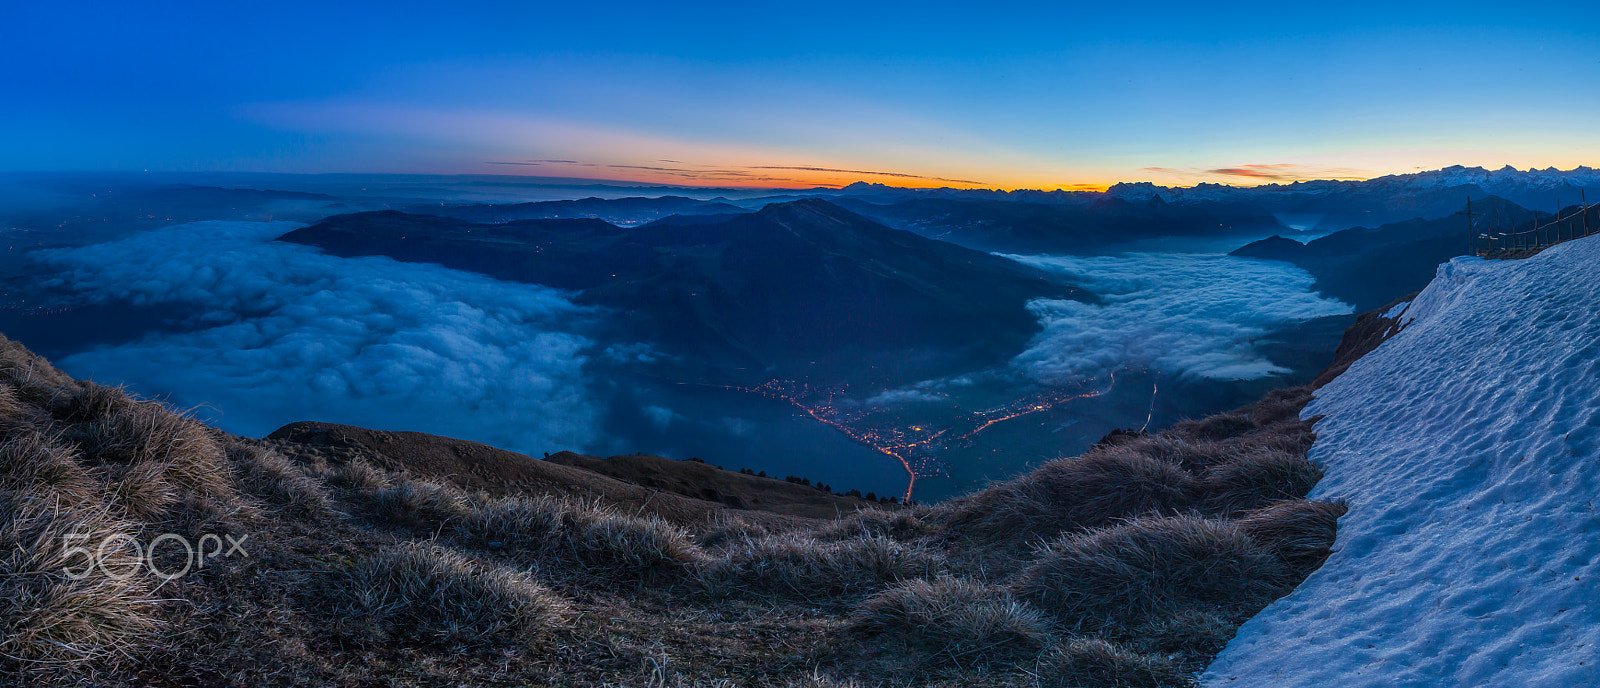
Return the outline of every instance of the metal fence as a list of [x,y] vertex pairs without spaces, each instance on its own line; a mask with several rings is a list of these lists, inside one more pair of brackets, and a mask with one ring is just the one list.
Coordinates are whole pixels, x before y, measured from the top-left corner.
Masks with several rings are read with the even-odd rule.
[[1558,200],[1556,214],[1541,218],[1536,212],[1525,229],[1517,229],[1517,219],[1508,215],[1504,220],[1504,227],[1498,210],[1492,215],[1472,212],[1470,197],[1465,210],[1456,214],[1466,215],[1468,221],[1470,254],[1483,257],[1532,254],[1559,243],[1600,233],[1600,218],[1590,221],[1590,210],[1600,204],[1591,205],[1586,203],[1586,194],[1580,194],[1581,201],[1575,210],[1562,211]]

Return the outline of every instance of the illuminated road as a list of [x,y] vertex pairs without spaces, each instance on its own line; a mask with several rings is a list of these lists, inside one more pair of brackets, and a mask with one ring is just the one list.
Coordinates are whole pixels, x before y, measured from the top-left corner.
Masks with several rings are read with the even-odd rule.
[[[870,421],[861,404],[838,405],[834,400],[843,395],[843,387],[815,387],[805,383],[787,380],[771,380],[754,387],[722,385],[724,389],[759,395],[788,402],[812,418],[836,430],[853,441],[897,460],[906,472],[908,481],[903,499],[909,501],[912,497],[917,478],[938,475],[942,470],[937,457],[938,452],[951,444],[966,441],[997,424],[1050,410],[1063,403],[1106,395],[1115,387],[1116,377],[1113,370],[1104,389],[1082,390],[1082,386],[1052,388],[1019,399],[1000,407],[970,413],[957,424],[973,424],[970,430],[956,434],[951,426],[935,429],[926,424],[896,425]],[[1095,379],[1085,382],[1092,385]]]

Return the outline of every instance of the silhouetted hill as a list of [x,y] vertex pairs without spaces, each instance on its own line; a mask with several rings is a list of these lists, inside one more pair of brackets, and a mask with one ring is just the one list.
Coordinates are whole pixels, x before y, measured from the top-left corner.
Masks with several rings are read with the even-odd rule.
[[623,455],[604,458],[564,451],[550,455],[546,461],[576,468],[648,488],[743,510],[765,511],[790,516],[824,519],[836,518],[866,508],[879,506],[860,497],[833,493],[827,490],[786,480],[731,471],[699,461],[683,461],[643,454]]
[[715,201],[705,201],[679,196],[635,197],[608,199],[592,197],[582,199],[508,204],[480,204],[441,206],[416,206],[412,212],[458,218],[480,223],[498,223],[531,219],[556,219],[597,218],[620,224],[633,224],[653,221],[671,215],[703,215],[745,213],[745,209],[726,203]]
[[[1326,295],[1352,304],[1357,312],[1376,308],[1404,294],[1418,291],[1432,279],[1439,264],[1469,252],[1468,231],[1464,216],[1447,215],[1436,219],[1416,219],[1370,228],[1359,227],[1334,233],[1303,244],[1276,235],[1236,249],[1231,255],[1289,261],[1306,270],[1316,277],[1315,289]],[[1502,199],[1492,197],[1474,202],[1473,210],[1490,216],[1529,217],[1530,212]]]
[[493,494],[550,494],[601,500],[637,511],[647,510],[677,525],[705,524],[725,508],[742,509],[742,517],[762,523],[779,524],[792,522],[766,514],[830,519],[868,506],[867,501],[776,479],[747,475],[692,461],[679,461],[651,456],[618,456],[609,459],[562,452],[543,460],[476,442],[416,432],[376,430],[330,423],[304,421],[286,425],[267,436],[289,450],[348,452],[386,470],[407,471],[424,478],[449,482],[465,489]]
[[337,216],[287,234],[280,240],[315,245],[337,255],[386,255],[405,261],[436,263],[506,279],[582,291],[579,300],[630,312],[629,324],[673,352],[694,361],[712,361],[725,371],[742,368],[790,377],[837,379],[861,374],[911,377],[952,366],[989,364],[1016,354],[1038,328],[1024,304],[1033,297],[1091,298],[1087,293],[1035,269],[1002,258],[883,226],[825,201],[808,199],[771,205],[754,214],[711,217],[701,224],[682,219],[627,230],[598,220],[527,220],[494,225],[388,211]]
[[1168,204],[1155,196],[1145,199],[1131,200],[1107,195],[1087,204],[1045,204],[1004,200],[921,199],[881,205],[858,199],[839,199],[841,205],[885,224],[978,250],[1017,253],[1084,253],[1097,251],[1114,244],[1162,236],[1223,236],[1280,230],[1284,228],[1269,214],[1249,208],[1230,209],[1193,204],[1183,205]]

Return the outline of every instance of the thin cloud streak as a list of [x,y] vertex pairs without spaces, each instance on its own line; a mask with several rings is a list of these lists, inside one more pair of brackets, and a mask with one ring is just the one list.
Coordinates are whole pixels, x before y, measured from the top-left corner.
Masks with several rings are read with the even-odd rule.
[[909,178],[975,185],[983,185],[984,182],[891,172],[825,168],[806,166],[750,166],[749,169],[789,170],[870,175],[903,178]]
[[1339,167],[1316,167],[1291,163],[1262,164],[1258,163],[1212,168],[1179,168],[1156,166],[1142,167],[1137,171],[1183,177],[1191,179],[1211,177],[1242,178],[1274,183],[1283,182],[1289,183],[1319,180],[1365,180],[1374,176],[1361,170]]

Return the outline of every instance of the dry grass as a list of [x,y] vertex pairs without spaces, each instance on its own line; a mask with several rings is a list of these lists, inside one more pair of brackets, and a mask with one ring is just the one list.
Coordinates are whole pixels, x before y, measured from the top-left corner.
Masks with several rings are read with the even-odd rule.
[[857,635],[890,637],[909,645],[923,645],[956,658],[980,651],[1002,656],[1009,651],[1035,651],[1050,641],[1051,623],[1043,612],[1016,600],[1004,588],[955,578],[942,578],[933,581],[913,580],[875,595],[862,603],[850,619],[850,629]]
[[448,524],[459,523],[472,512],[471,504],[464,492],[454,486],[418,479],[407,479],[369,494],[370,510],[382,523],[431,531],[436,531]]
[[[1238,440],[1229,442],[1209,439],[1196,439],[1173,432],[1140,438],[1108,451],[1139,454],[1159,461],[1175,465],[1192,474],[1202,474],[1208,468],[1232,460],[1240,451],[1244,443]],[[1257,438],[1251,438],[1252,445]]]
[[1206,606],[1180,607],[1128,627],[1117,629],[1108,638],[1133,652],[1170,658],[1173,663],[1191,672],[1200,672],[1219,651],[1233,638],[1240,623],[1247,613],[1224,613]]
[[931,578],[943,570],[943,559],[923,546],[901,543],[882,537],[865,537],[839,541],[819,541],[806,535],[789,533],[744,541],[707,560],[697,571],[698,582],[714,594],[724,596],[740,594],[790,596],[812,601],[836,604],[863,596],[890,585],[915,578]]
[[94,479],[76,462],[74,448],[46,436],[30,425],[16,430],[0,444],[0,490],[21,491],[38,496],[54,496],[69,504],[88,504],[96,497],[97,485]]
[[1093,629],[1113,624],[1137,623],[1180,607],[1203,603],[1224,608],[1262,606],[1278,594],[1290,579],[1289,570],[1233,523],[1186,516],[1135,519],[1109,528],[1067,535],[1051,543],[1009,586],[1016,595],[1057,615],[1068,626]]
[[[166,630],[146,572],[142,571],[133,544],[134,528],[101,510],[69,506],[54,500],[27,499],[13,492],[0,497],[0,656],[37,667],[95,662],[113,665],[141,651]],[[96,553],[92,556],[68,550],[80,546]]]
[[1298,423],[1300,413],[1313,396],[1314,388],[1310,386],[1299,386],[1269,391],[1257,404],[1247,407],[1247,411],[1256,422],[1263,425]]
[[350,615],[343,628],[357,639],[375,642],[390,640],[468,646],[496,643],[528,644],[558,624],[571,612],[568,602],[526,574],[505,567],[482,564],[452,550],[434,545],[410,543],[386,551],[355,566],[340,582],[339,596],[347,601],[343,612]]
[[1039,678],[1039,686],[1046,688],[1166,688],[1192,686],[1195,682],[1181,669],[1163,657],[1141,654],[1100,639],[1081,638],[1068,641],[1041,659],[1034,672]]
[[292,461],[280,454],[258,446],[236,440],[228,443],[226,451],[242,491],[260,498],[273,505],[309,515],[320,515],[332,508],[332,499],[327,490]]
[[682,572],[702,556],[689,534],[654,515],[635,516],[624,514],[595,502],[539,496],[488,500],[476,505],[464,519],[460,528],[473,544],[504,555],[529,560],[560,563],[556,568],[572,569],[591,577],[638,579]]
[[353,459],[334,468],[328,476],[329,481],[361,492],[375,492],[391,486],[391,481],[387,473],[363,460]]
[[841,540],[864,537],[883,537],[905,542],[936,534],[938,528],[935,524],[926,522],[907,510],[891,511],[873,508],[866,508],[837,520],[816,532],[816,538],[823,540]]
[[55,418],[64,422],[77,423],[87,422],[107,418],[130,411],[138,404],[138,400],[127,393],[126,388],[105,386],[89,382],[83,382],[76,385],[76,389],[67,388],[53,398],[50,411]]
[[[124,390],[75,381],[0,336],[0,684],[20,676],[34,682],[175,685],[460,685],[843,686],[893,684],[982,688],[1038,682],[1044,685],[1184,685],[1228,639],[1241,621],[1321,564],[1344,505],[1296,500],[1320,475],[1303,458],[1314,436],[1297,416],[1308,392],[1277,392],[1254,406],[1150,436],[1131,434],[934,509],[867,510],[835,520],[777,519],[722,510],[711,522],[677,528],[646,508],[557,495],[492,496],[375,467],[359,449],[234,439]],[[63,567],[83,568],[59,546],[65,535],[149,539],[165,533],[249,536],[249,550],[158,586],[148,571],[121,581],[99,574],[71,581]],[[107,548],[107,570],[133,570],[132,546]],[[1199,509],[1237,521],[1182,515]]]
[[983,541],[1034,540],[1052,537],[1059,533],[1102,526],[1118,519],[1148,514],[1176,513],[1192,504],[1198,485],[1193,477],[1176,464],[1140,454],[1135,445],[1125,445],[1080,457],[1053,461],[1028,474],[936,508],[935,515],[947,531]]
[[1276,503],[1248,514],[1238,521],[1239,527],[1263,547],[1276,556],[1301,577],[1308,575],[1322,564],[1330,554],[1335,540],[1337,519],[1348,512],[1348,506],[1342,502],[1291,500]]
[[1304,498],[1324,474],[1302,454],[1270,449],[1258,449],[1240,455],[1228,462],[1213,467],[1206,471],[1202,480],[1204,493],[1201,504],[1208,513],[1232,515],[1260,508],[1277,501]]
[[[175,413],[155,402],[138,401],[108,406],[108,413],[71,426],[65,437],[80,445],[85,464],[99,468],[111,484],[130,479],[121,494],[123,501],[119,502],[129,513],[140,518],[150,518],[167,512],[177,503],[204,504],[209,511],[232,512],[239,508],[222,449],[210,431],[198,422]],[[165,483],[169,489],[156,489],[148,484],[152,481]]]
[[1251,414],[1240,412],[1231,412],[1210,416],[1204,419],[1183,421],[1174,425],[1172,429],[1173,433],[1206,440],[1219,440],[1237,437],[1257,429],[1260,425]]

